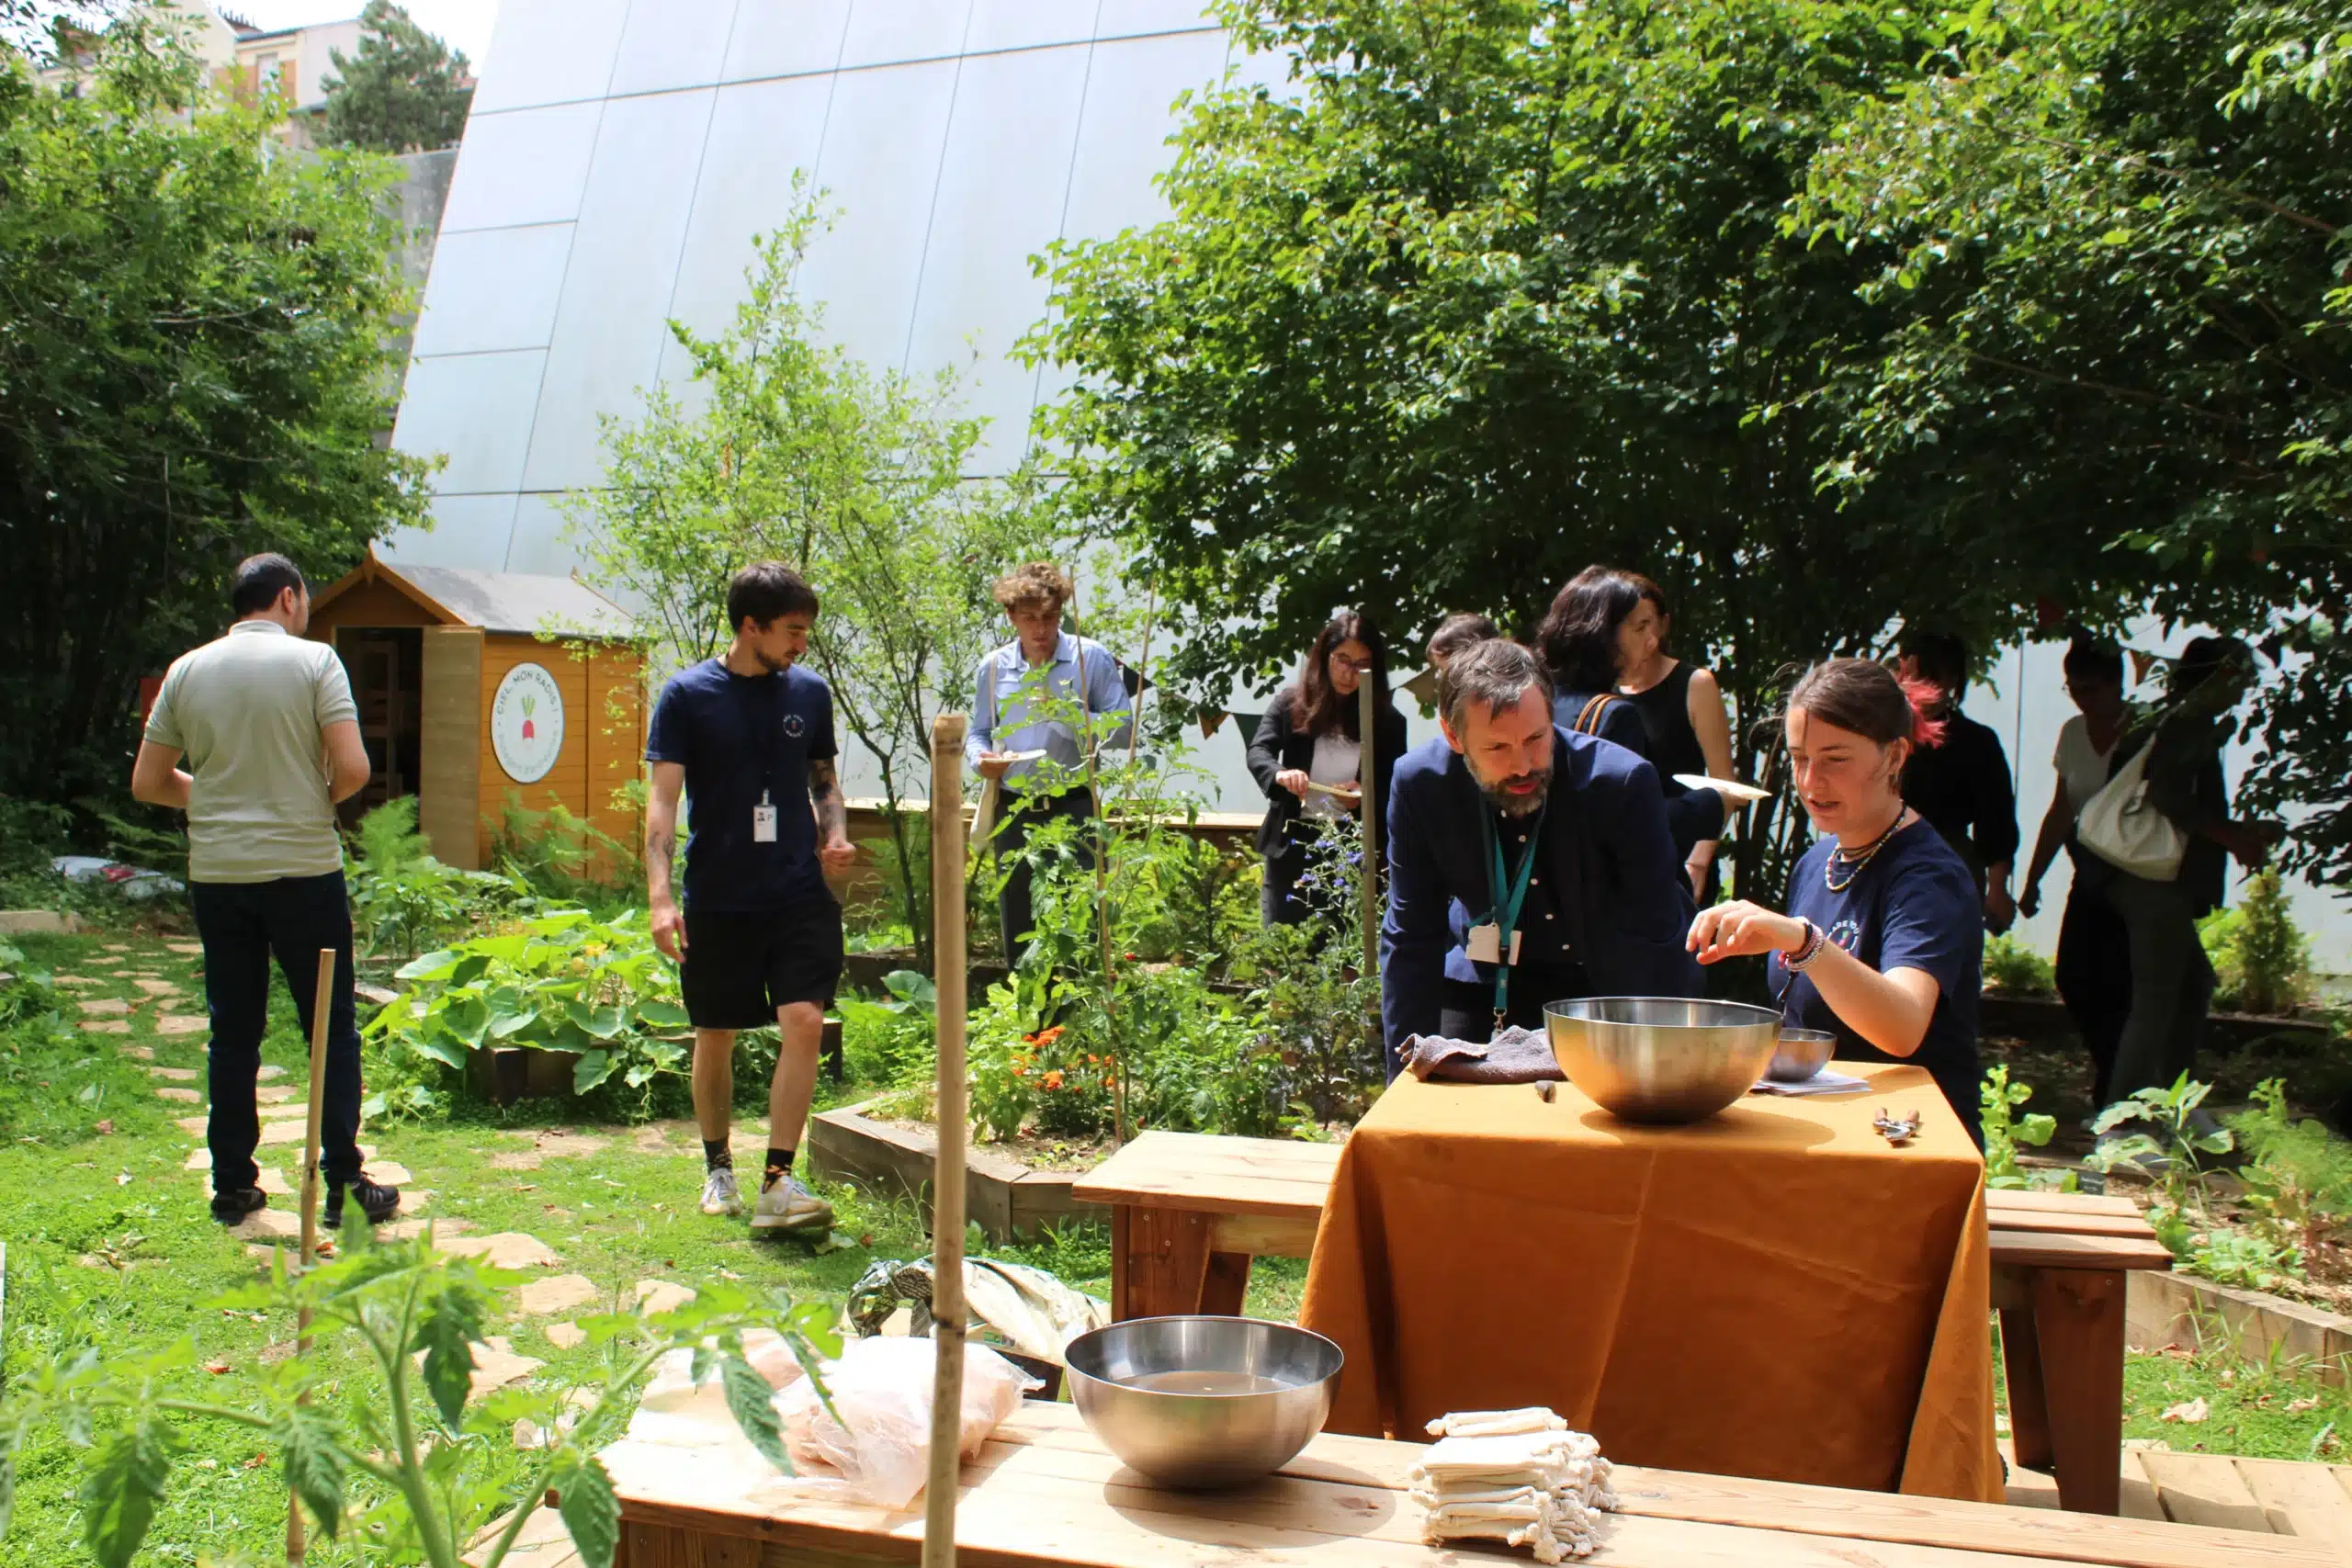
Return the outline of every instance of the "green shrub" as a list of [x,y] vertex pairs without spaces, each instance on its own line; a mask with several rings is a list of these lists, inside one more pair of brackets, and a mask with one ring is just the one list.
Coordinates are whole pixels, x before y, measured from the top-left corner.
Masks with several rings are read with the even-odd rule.
[[1983,953],[1984,982],[1987,988],[2014,994],[2045,996],[2055,992],[2053,964],[2011,934],[1986,935]]
[[559,803],[541,812],[530,809],[510,790],[493,839],[492,858],[497,870],[526,884],[531,891],[550,901],[608,913],[635,897],[643,886],[644,869],[639,847],[619,840]]
[[931,979],[919,972],[900,969],[884,976],[885,998],[877,999],[845,994],[836,999],[834,1010],[842,1021],[843,1058],[848,1073],[863,1081],[876,1081],[897,1087],[925,1081],[934,1076],[936,990]]
[[2216,1005],[2259,1014],[2284,1014],[2311,1000],[2309,942],[2292,920],[2277,867],[2266,867],[2248,883],[2240,905],[2208,916],[2199,923],[2199,936],[2217,974]]
[[[2007,1065],[1999,1065],[1987,1071],[1981,1083],[1981,1123],[1985,1144],[1986,1186],[1996,1189],[2023,1189],[2036,1184],[2021,1168],[2017,1158],[2017,1145],[2046,1145],[2055,1132],[2055,1119],[2046,1113],[2031,1113],[2018,1119],[2013,1112],[2030,1100],[2034,1091],[2030,1084],[2010,1084]],[[2050,1178],[2050,1182],[2067,1191],[2075,1190],[2076,1175],[2071,1170]]]
[[2282,1080],[2272,1078],[2256,1087],[2252,1107],[2223,1118],[2250,1161],[2238,1174],[2259,1204],[2300,1223],[2301,1213],[2339,1221],[2352,1218],[2352,1145],[2315,1120],[2292,1118]]
[[494,873],[460,871],[435,859],[417,826],[417,800],[411,795],[390,799],[368,812],[357,825],[347,871],[356,939],[362,956],[391,953],[409,954],[465,934],[477,924],[514,911],[526,900],[524,891],[511,879]]

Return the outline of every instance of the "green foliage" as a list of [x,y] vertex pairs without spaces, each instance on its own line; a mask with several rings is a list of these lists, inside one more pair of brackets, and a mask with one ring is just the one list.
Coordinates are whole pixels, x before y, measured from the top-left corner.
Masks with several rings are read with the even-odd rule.
[[[192,1399],[163,1392],[168,1375],[195,1362],[191,1338],[153,1352],[91,1342],[63,1345],[13,1376],[0,1410],[0,1499],[7,1497],[37,1433],[90,1450],[82,1494],[88,1550],[107,1568],[130,1563],[147,1537],[190,1428],[226,1427],[270,1436],[290,1488],[321,1534],[335,1540],[355,1526],[386,1559],[459,1568],[460,1551],[503,1515],[502,1528],[468,1559],[481,1568],[499,1568],[526,1522],[550,1492],[588,1568],[610,1568],[618,1540],[618,1501],[594,1453],[617,1436],[636,1390],[665,1351],[692,1348],[697,1378],[718,1375],[745,1436],[788,1472],[765,1382],[744,1357],[743,1336],[753,1328],[775,1329],[814,1377],[820,1357],[838,1350],[818,1313],[777,1289],[757,1294],[718,1280],[701,1285],[694,1301],[655,1315],[604,1314],[581,1325],[607,1351],[594,1403],[570,1427],[560,1393],[509,1389],[482,1401],[470,1398],[471,1344],[493,1313],[499,1292],[523,1279],[434,1251],[431,1235],[398,1243],[377,1240],[355,1208],[347,1217],[342,1255],[289,1279],[281,1259],[270,1280],[214,1303],[239,1312],[266,1306],[314,1322],[322,1338],[351,1347],[372,1371],[371,1386],[346,1398],[322,1353],[257,1370],[226,1398]],[[548,1449],[510,1493],[491,1472],[519,1419],[548,1434]],[[356,1519],[350,1481],[363,1476],[394,1500]]]
[[918,1084],[934,1077],[936,991],[930,977],[915,971],[900,970],[884,976],[885,997],[877,1000],[851,995],[837,998],[833,1010],[842,1021],[843,1065],[859,1079],[899,1086]]
[[2284,1014],[2311,1000],[2310,946],[2290,914],[2278,868],[2270,865],[2251,878],[2238,905],[2207,916],[2199,922],[2199,937],[2217,975],[2216,1003],[2257,1014]]
[[338,77],[325,95],[325,140],[331,144],[388,153],[401,153],[455,146],[462,133],[474,88],[459,84],[469,73],[466,56],[417,25],[402,6],[386,0],[369,0],[361,12],[362,38],[356,54],[346,57],[339,50],[330,54]]
[[804,179],[796,175],[790,214],[761,242],[732,324],[714,338],[670,324],[694,367],[692,402],[663,386],[650,389],[635,421],[604,421],[605,481],[571,498],[569,535],[594,581],[642,604],[668,654],[681,664],[710,656],[729,633],[723,602],[731,572],[756,558],[789,561],[814,583],[825,606],[811,642],[809,660],[831,687],[837,717],[876,763],[888,819],[899,914],[927,964],[932,924],[928,884],[913,874],[922,823],[900,807],[927,792],[930,721],[944,706],[963,707],[977,662],[1000,622],[988,590],[998,570],[1046,547],[1036,479],[1025,474],[1002,482],[963,479],[984,423],[955,412],[956,384],[946,371],[928,383],[864,364],[823,338],[820,310],[797,293],[799,264],[826,224]]
[[2245,1190],[2242,1204],[2251,1224],[2252,1240],[2268,1250],[2252,1265],[2257,1269],[2297,1274],[2299,1259],[2352,1213],[2352,1146],[2315,1120],[2296,1120],[2290,1113],[2284,1084],[2275,1077],[2255,1088],[2253,1107],[2225,1118],[2239,1145],[2251,1158],[2237,1173]]
[[557,802],[542,812],[524,807],[518,795],[510,790],[503,804],[492,851],[497,868],[547,900],[607,910],[642,887],[644,873],[639,848],[618,840]]
[[2139,1126],[2094,1154],[2089,1163],[2102,1171],[2125,1164],[2156,1178],[2156,1198],[2146,1214],[2158,1237],[2186,1269],[2222,1282],[2269,1288],[2283,1277],[2301,1274],[2300,1248],[2281,1241],[2274,1230],[2233,1228],[2214,1213],[2204,1157],[2230,1153],[2237,1145],[2231,1130],[2204,1131],[2196,1115],[2211,1087],[2182,1076],[2168,1089],[2146,1089],[2100,1112],[2092,1129],[2102,1135],[2133,1122]]
[[368,812],[358,824],[346,872],[356,935],[361,954],[413,953],[514,910],[524,899],[514,879],[497,874],[462,871],[437,861],[416,826],[417,801],[413,795],[390,799]]
[[525,920],[516,927],[423,955],[396,972],[408,987],[364,1027],[363,1035],[397,1062],[405,1055],[461,1068],[469,1052],[503,1046],[578,1052],[574,1090],[583,1094],[617,1076],[632,1089],[643,1089],[657,1075],[684,1073],[690,1052],[678,1039],[690,1021],[679,1002],[675,969],[652,945],[647,921],[635,910],[604,921],[574,909]]
[[2077,1190],[2077,1178],[2072,1170],[2059,1174],[2054,1181],[2030,1179],[2018,1164],[2016,1148],[2020,1144],[2037,1147],[2046,1145],[2055,1132],[2055,1118],[2044,1113],[2030,1113],[2018,1119],[2014,1111],[2030,1101],[2034,1092],[2030,1084],[2010,1084],[2006,1064],[1991,1067],[1981,1081],[1981,1123],[1985,1144],[1986,1186],[1995,1189],[2023,1189],[2046,1184],[2068,1191]]
[[28,89],[11,58],[0,66],[0,791],[53,802],[119,795],[132,738],[136,681],[220,630],[233,563],[258,549],[283,549],[322,582],[356,563],[368,539],[397,526],[425,524],[423,462],[379,446],[399,368],[393,324],[405,305],[387,160],[345,151],[290,159],[272,138],[272,112],[209,95],[167,10],[128,9],[95,45],[94,74],[79,96]]
[[2020,995],[2049,996],[2056,990],[2052,964],[2011,933],[1985,936],[1983,957],[1983,980],[1987,988]]

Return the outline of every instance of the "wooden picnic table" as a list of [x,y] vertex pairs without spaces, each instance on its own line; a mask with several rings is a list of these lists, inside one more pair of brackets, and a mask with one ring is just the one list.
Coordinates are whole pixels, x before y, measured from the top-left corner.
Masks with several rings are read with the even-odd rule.
[[[1423,1544],[1420,1508],[1406,1495],[1418,1445],[1326,1435],[1266,1482],[1224,1494],[1176,1494],[1150,1484],[1103,1450],[1069,1405],[1025,1404],[962,1472],[956,1530],[964,1567],[1195,1568],[1204,1563],[1263,1561],[1315,1568],[1427,1568],[1531,1561],[1526,1552]],[[2280,1536],[1626,1467],[1615,1476],[1623,1510],[1606,1520],[1594,1568],[2054,1568],[2066,1563],[2148,1568],[2342,1568],[2329,1546]],[[919,1499],[910,1512],[795,1497],[789,1480],[747,1487],[741,1455],[623,1440],[602,1455],[621,1501],[620,1568],[834,1568],[915,1562],[923,1522]]]

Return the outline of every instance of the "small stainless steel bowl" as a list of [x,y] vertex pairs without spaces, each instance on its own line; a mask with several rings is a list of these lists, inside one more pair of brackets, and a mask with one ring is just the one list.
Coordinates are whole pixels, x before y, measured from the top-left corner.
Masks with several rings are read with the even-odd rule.
[[1776,1048],[1781,1015],[1771,1010],[1736,1002],[1672,998],[1582,998],[1545,1005],[1546,1023],[1555,1059],[1569,1081],[1605,1110],[1626,1121],[1648,1123],[1688,1123],[1713,1115],[1744,1096],[1763,1073]]
[[1343,1359],[1340,1347],[1323,1337],[1288,1325],[1235,1317],[1175,1316],[1125,1320],[1072,1339],[1064,1352],[1073,1402],[1090,1428],[1122,1461],[1162,1485],[1183,1491],[1241,1486],[1271,1473],[1297,1454],[1323,1428]]
[[1764,1075],[1774,1081],[1794,1083],[1813,1078],[1833,1056],[1837,1037],[1830,1032],[1784,1027],[1779,1032],[1777,1048]]

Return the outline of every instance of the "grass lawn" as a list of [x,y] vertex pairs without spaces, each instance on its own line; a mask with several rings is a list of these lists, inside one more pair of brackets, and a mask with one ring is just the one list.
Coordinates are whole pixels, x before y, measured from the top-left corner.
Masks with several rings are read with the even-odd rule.
[[[52,1351],[93,1344],[108,1352],[192,1337],[198,1355],[164,1393],[237,1404],[237,1380],[264,1372],[293,1339],[292,1325],[208,1304],[256,1276],[256,1258],[209,1216],[209,1173],[187,1168],[203,1140],[175,1123],[204,1113],[202,1105],[158,1097],[158,1089],[202,1094],[206,1032],[164,1032],[163,1020],[203,1014],[198,961],[153,937],[17,938],[30,967],[93,982],[59,990],[62,1032],[0,1056],[0,1236],[8,1262],[0,1375],[20,1377]],[[535,1236],[560,1258],[534,1275],[583,1274],[607,1303],[633,1304],[639,1282],[736,1278],[839,1302],[874,1258],[919,1258],[929,1250],[912,1204],[827,1187],[851,1246],[820,1256],[807,1240],[753,1241],[746,1224],[697,1213],[703,1166],[695,1131],[682,1120],[606,1127],[563,1120],[563,1107],[531,1101],[508,1112],[469,1106],[451,1121],[368,1125],[361,1134],[377,1167],[396,1161],[429,1196],[418,1216],[481,1235],[509,1231]],[[249,1434],[193,1424],[141,1561],[269,1560],[282,1554],[286,1495],[277,1460]],[[0,1563],[86,1564],[76,1491],[82,1456],[51,1445],[23,1456],[13,1526],[0,1547]],[[548,1317],[514,1316],[492,1328],[518,1354],[544,1362],[532,1377],[560,1387],[597,1377],[597,1348],[558,1348],[546,1327],[605,1308],[593,1302]],[[1093,1228],[991,1254],[1042,1265],[1095,1294],[1108,1295],[1107,1228]],[[277,985],[264,1060],[285,1070],[269,1084],[299,1129],[306,1050],[282,985]],[[1295,1316],[1305,1265],[1272,1259],[1261,1265],[1249,1309],[1269,1316]],[[738,1111],[738,1166],[757,1169],[765,1122]],[[299,1185],[300,1141],[260,1150],[261,1164]],[[345,1547],[316,1541],[310,1561],[323,1565],[356,1562]],[[875,1086],[849,1085],[824,1094],[826,1102],[864,1096]],[[353,1394],[375,1390],[352,1357]],[[124,1032],[85,1032],[84,1022],[128,1025]]]

